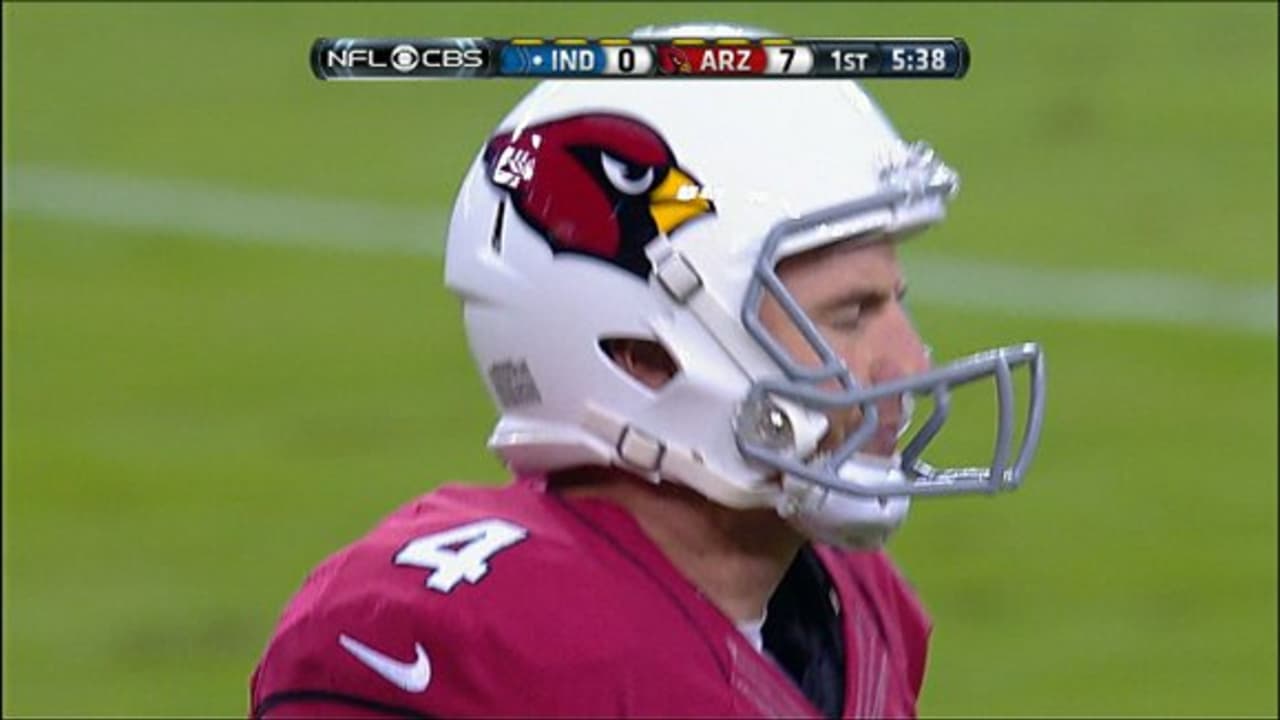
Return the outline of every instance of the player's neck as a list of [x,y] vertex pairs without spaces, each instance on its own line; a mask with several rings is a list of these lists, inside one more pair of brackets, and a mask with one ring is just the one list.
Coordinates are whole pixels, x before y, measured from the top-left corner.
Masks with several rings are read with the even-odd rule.
[[770,509],[743,511],[722,507],[685,488],[667,482],[655,486],[617,469],[593,468],[574,471],[569,482],[556,482],[556,491],[568,496],[589,496],[607,499],[628,510],[663,554],[733,622],[743,622],[758,619],[805,539]]

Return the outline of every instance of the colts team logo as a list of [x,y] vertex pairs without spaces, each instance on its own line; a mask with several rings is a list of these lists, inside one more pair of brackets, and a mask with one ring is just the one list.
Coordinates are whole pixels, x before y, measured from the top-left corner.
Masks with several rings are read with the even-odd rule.
[[655,130],[634,119],[619,115],[599,113],[573,116],[523,128],[518,134],[507,133],[496,136],[487,145],[484,156],[492,183],[506,190],[518,214],[546,240],[553,253],[572,252],[605,260],[643,279],[652,271],[643,248],[660,233],[670,234],[689,221],[716,211],[699,181],[677,166],[672,150]]

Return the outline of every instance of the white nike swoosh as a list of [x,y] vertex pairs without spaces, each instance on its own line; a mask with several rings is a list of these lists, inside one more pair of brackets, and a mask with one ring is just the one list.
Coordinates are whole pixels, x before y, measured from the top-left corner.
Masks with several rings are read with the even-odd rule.
[[403,662],[379,652],[344,634],[340,634],[339,643],[357,659],[394,685],[408,692],[419,693],[424,692],[431,680],[431,664],[427,654],[420,644],[415,643],[416,660],[412,662]]

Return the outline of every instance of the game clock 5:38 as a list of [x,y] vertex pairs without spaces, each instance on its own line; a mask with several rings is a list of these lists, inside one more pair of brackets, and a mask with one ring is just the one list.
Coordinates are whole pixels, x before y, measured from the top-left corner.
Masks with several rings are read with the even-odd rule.
[[797,46],[810,49],[814,60],[811,74],[819,77],[944,78],[958,79],[964,75],[969,66],[969,50],[967,44],[959,37],[945,38],[899,38],[796,40]]
[[880,70],[883,75],[917,76],[926,77],[961,77],[968,68],[968,47],[958,38],[945,42],[931,42],[925,41],[909,43],[881,45],[882,56]]

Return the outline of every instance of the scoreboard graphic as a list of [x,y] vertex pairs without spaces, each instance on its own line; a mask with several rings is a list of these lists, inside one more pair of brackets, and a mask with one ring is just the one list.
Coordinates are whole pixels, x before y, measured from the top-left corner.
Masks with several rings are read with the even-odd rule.
[[665,40],[637,40],[617,38],[526,38],[501,39],[475,38],[320,38],[311,46],[310,65],[316,77],[323,80],[416,80],[458,78],[757,78],[962,78],[970,63],[969,47],[959,37],[937,38],[792,39],[788,38],[684,38]]

